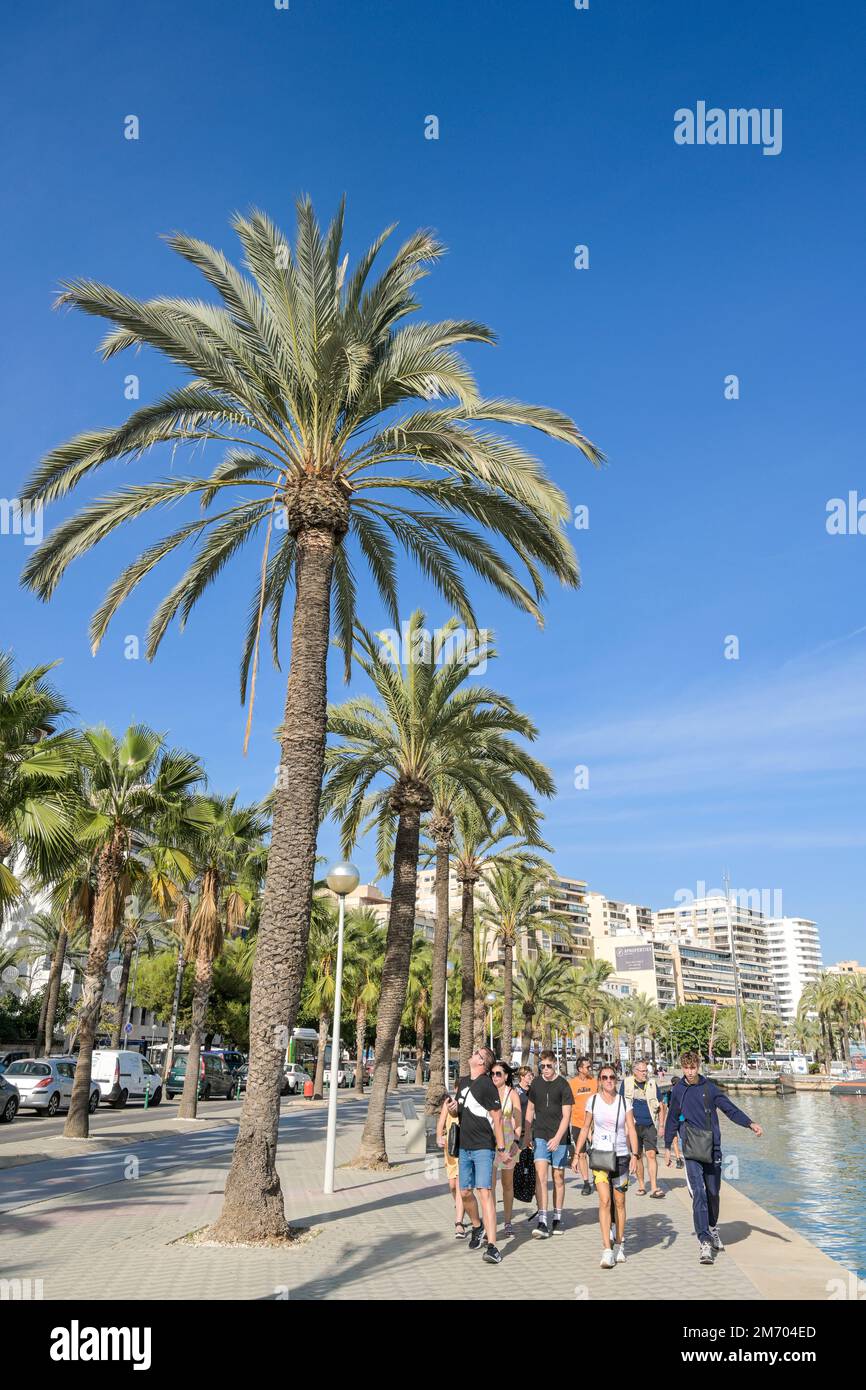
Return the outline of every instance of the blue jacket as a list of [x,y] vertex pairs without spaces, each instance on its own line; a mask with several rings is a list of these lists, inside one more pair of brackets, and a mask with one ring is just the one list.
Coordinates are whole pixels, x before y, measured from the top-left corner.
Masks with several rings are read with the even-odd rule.
[[743,1127],[749,1127],[753,1121],[735,1105],[725,1093],[700,1073],[695,1084],[689,1085],[681,1077],[671,1089],[664,1136],[665,1148],[670,1148],[673,1138],[679,1135],[682,1126],[685,1122],[700,1128],[706,1128],[706,1116],[704,1104],[704,1088],[712,1125],[714,1149],[721,1150],[721,1138],[717,1110],[721,1110],[730,1120]]

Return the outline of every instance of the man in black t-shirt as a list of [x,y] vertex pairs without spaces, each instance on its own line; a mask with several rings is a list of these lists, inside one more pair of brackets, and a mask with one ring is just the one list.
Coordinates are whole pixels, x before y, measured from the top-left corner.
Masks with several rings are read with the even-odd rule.
[[[557,1074],[555,1057],[553,1051],[542,1051],[540,1058],[540,1071],[530,1085],[525,1127],[527,1133],[532,1129],[535,1166],[538,1220],[532,1235],[542,1239],[563,1232],[562,1215],[565,1190],[565,1167],[567,1160],[573,1097],[568,1083],[565,1078]],[[553,1169],[554,1203],[552,1230],[547,1226],[548,1168]]]
[[[464,1206],[473,1226],[468,1246],[472,1251],[484,1247],[484,1259],[491,1264],[501,1263],[501,1255],[496,1246],[496,1212],[493,1194],[493,1161],[496,1150],[503,1154],[505,1150],[499,1093],[489,1074],[494,1055],[487,1047],[475,1051],[470,1058],[470,1074],[458,1080],[456,1101],[449,1102],[449,1111],[459,1114],[460,1130],[458,1159],[460,1184]],[[481,1218],[477,1209],[480,1202]],[[475,1189],[479,1195],[476,1203]]]

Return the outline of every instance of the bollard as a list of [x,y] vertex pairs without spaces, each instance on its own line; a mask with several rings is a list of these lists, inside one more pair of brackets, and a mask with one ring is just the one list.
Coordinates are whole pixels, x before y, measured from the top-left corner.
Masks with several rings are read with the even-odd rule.
[[309,1100],[313,1098],[314,1088],[312,1080],[308,1080],[304,1083],[303,1090],[304,1098]]
[[148,1079],[145,1084],[144,1103],[144,1110],[148,1109],[149,1105],[150,1091],[150,1084]]

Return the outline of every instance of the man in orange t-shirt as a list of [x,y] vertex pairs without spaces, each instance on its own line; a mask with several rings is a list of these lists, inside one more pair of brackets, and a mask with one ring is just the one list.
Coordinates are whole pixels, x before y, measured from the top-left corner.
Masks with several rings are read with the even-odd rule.
[[[598,1083],[592,1072],[592,1065],[589,1058],[584,1056],[578,1059],[576,1076],[569,1078],[568,1083],[573,1096],[573,1105],[571,1121],[574,1134],[577,1135],[584,1124],[586,1104],[590,1097],[597,1092]],[[587,1155],[585,1151],[578,1156],[579,1167],[583,1179],[582,1196],[591,1195],[593,1189],[589,1179],[589,1172]]]

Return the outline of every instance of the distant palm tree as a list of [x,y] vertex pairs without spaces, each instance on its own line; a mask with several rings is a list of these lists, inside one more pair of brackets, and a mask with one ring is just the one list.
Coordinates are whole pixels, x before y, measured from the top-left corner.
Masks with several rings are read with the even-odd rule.
[[482,924],[491,930],[493,942],[503,949],[502,1004],[502,1053],[509,1061],[513,1042],[513,982],[515,954],[524,938],[533,939],[536,929],[546,926],[542,897],[543,887],[548,876],[548,866],[537,864],[530,865],[518,855],[504,854],[494,861],[492,869],[485,877],[486,900],[482,906],[480,917]]
[[645,993],[636,993],[627,997],[622,1013],[623,1023],[627,1033],[630,1064],[633,1068],[636,1058],[636,1042],[639,1037],[643,1038],[648,1035],[653,1016],[654,1006],[652,1001]]
[[363,697],[329,709],[329,728],[336,741],[327,748],[322,808],[340,822],[343,853],[349,854],[362,830],[376,825],[380,873],[393,861],[393,883],[377,1021],[375,1070],[357,1164],[376,1167],[386,1164],[385,1111],[389,1077],[405,1001],[414,929],[421,819],[433,806],[432,778],[444,776],[462,785],[469,800],[494,799],[515,824],[534,824],[536,813],[531,794],[516,778],[525,777],[532,789],[549,795],[554,788],[550,774],[509,735],[534,740],[537,729],[506,697],[487,687],[466,683],[473,670],[453,647],[437,661],[432,647],[417,639],[423,630],[424,615],[416,611],[409,620],[410,662],[402,668],[392,645],[359,627],[354,655],[382,702]]
[[235,794],[228,796],[205,796],[197,798],[193,808],[197,823],[197,834],[188,838],[197,884],[197,896],[185,942],[188,956],[195,960],[191,1026],[184,1084],[177,1118],[191,1119],[196,1117],[199,1088],[200,1055],[215,963],[226,935],[235,935],[241,927],[254,891],[255,869],[269,822],[258,804],[239,806]]
[[416,1058],[416,1085],[422,1085],[426,1035],[431,1020],[431,987],[432,955],[431,944],[421,936],[416,934],[412,948],[403,1025],[414,1030]]
[[[73,784],[77,763],[77,736],[57,731],[68,712],[65,702],[46,677],[56,663],[34,667],[15,675],[13,654],[0,651],[0,924],[9,910],[24,895],[24,880],[47,885],[59,876],[75,853]],[[22,857],[23,877],[15,873],[15,860]]]
[[523,1065],[529,1064],[535,1024],[545,1016],[566,1019],[569,1011],[569,968],[562,959],[547,953],[540,953],[536,958],[522,962],[514,981],[514,993],[522,1018],[522,1031],[521,1044]]
[[596,466],[603,457],[568,418],[554,410],[482,396],[455,347],[494,340],[488,327],[465,319],[429,324],[404,321],[419,307],[414,288],[445,249],[428,231],[411,235],[375,283],[369,277],[390,227],[348,272],[343,246],[343,206],[323,236],[309,200],[299,202],[296,248],[262,211],[233,218],[252,279],[241,273],[215,247],[176,232],[168,241],[175,251],[200,269],[222,303],[163,297],[144,302],[87,279],[66,283],[60,301],[112,325],[101,346],[104,358],[147,343],[189,373],[192,379],[116,426],[84,433],[47,455],[22,493],[22,500],[46,503],[62,498],[112,459],[139,459],[156,444],[228,444],[212,474],[144,482],[102,498],[56,526],[25,568],[24,583],[48,600],[72,560],[149,510],[187,500],[201,501],[205,511],[151,544],[112,585],[90,626],[94,648],[102,639],[112,616],[145,576],[187,541],[202,542],[189,568],[161,603],[150,625],[146,655],[153,656],[173,619],[183,622],[228,561],[255,537],[262,542],[240,681],[255,683],[260,631],[268,621],[275,653],[284,597],[294,584],[291,652],[269,861],[252,998],[248,1086],[218,1236],[287,1234],[276,1164],[280,1057],[272,1042],[277,1028],[294,1026],[305,969],[326,732],[326,664],[333,608],[349,666],[356,585],[346,537],[372,573],[386,610],[398,625],[396,546],[410,555],[469,627],[478,628],[461,571],[469,568],[523,611],[539,618],[546,574],[574,588],[580,577],[566,530],[571,504],[533,457],[488,426],[526,425],[576,448]]
[[84,730],[80,755],[81,783],[76,836],[83,849],[94,856],[96,880],[91,932],[79,1012],[79,1055],[64,1135],[80,1139],[88,1136],[91,1059],[102,1003],[108,955],[122,920],[123,904],[129,888],[128,860],[158,821],[172,818],[179,832],[187,825],[198,822],[191,794],[204,775],[200,763],[187,753],[165,749],[161,737],[143,726],[131,726],[119,741],[105,727]]
[[609,1007],[611,996],[602,986],[614,971],[613,965],[606,960],[596,959],[584,963],[577,973],[574,990],[575,1005],[582,1014],[588,1026],[589,1053],[591,1061],[595,1061],[595,1045],[602,1032],[604,1019]]
[[355,1024],[356,1050],[355,1092],[363,1097],[365,1077],[364,1072],[366,1034],[368,1021],[378,1002],[385,945],[384,932],[375,914],[369,909],[352,909],[345,916],[356,932],[358,945],[353,959],[347,963],[346,988]]

